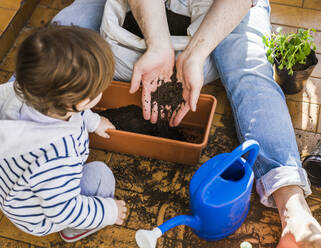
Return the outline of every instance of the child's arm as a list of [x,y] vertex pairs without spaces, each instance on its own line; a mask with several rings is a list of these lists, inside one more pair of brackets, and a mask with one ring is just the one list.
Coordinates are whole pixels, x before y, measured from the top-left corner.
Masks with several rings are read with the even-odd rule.
[[80,194],[80,181],[82,174],[82,162],[73,158],[68,157],[66,158],[59,158],[46,163],[45,165],[38,168],[30,177],[30,186],[34,194],[42,200],[40,204],[46,217],[56,225],[60,225],[63,227],[71,227],[79,229],[91,229],[100,226],[115,224],[118,216],[118,207],[114,199],[91,196],[85,196]]
[[85,110],[83,113],[83,118],[85,122],[85,124],[89,132],[94,132],[98,135],[105,138],[109,138],[109,135],[105,132],[109,129],[115,129],[115,126],[106,118],[96,113],[94,113],[90,110]]
[[87,128],[88,132],[93,132],[98,128],[101,118],[99,114],[95,113],[88,109],[89,110],[86,110],[81,113],[83,117],[83,119]]
[[99,124],[99,125],[95,131],[96,134],[100,136],[105,138],[109,138],[110,137],[107,133],[106,131],[112,129],[116,129],[114,125],[109,121],[110,120],[106,118],[102,116],[101,115],[101,120]]

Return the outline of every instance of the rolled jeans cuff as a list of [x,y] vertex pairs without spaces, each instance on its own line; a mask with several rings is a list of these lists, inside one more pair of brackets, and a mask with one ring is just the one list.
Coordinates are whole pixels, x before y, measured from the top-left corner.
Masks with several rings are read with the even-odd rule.
[[256,188],[258,195],[259,193],[261,203],[266,206],[276,208],[276,205],[272,195],[272,193],[279,189],[279,188],[292,185],[296,185],[300,187],[303,191],[305,196],[306,197],[312,193],[306,171],[300,167],[287,166],[283,166],[271,170],[266,174],[259,178],[256,182]]

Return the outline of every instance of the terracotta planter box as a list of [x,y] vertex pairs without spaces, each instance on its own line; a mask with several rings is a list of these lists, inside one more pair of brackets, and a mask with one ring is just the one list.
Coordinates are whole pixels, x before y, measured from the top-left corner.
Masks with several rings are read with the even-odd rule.
[[[191,143],[141,134],[118,130],[109,130],[110,138],[108,139],[102,138],[94,134],[90,134],[90,148],[100,149],[117,152],[144,156],[179,163],[194,165],[198,163],[201,152],[207,143],[216,105],[216,100],[212,95],[201,94],[197,106],[197,111],[195,112],[190,111],[183,120],[180,126],[190,128],[201,130],[203,134],[203,138],[200,144]],[[107,90],[105,91],[101,100],[97,105],[97,107],[111,108],[117,108],[133,104],[141,106],[141,91],[130,95],[129,90],[130,84],[123,82],[113,82]]]

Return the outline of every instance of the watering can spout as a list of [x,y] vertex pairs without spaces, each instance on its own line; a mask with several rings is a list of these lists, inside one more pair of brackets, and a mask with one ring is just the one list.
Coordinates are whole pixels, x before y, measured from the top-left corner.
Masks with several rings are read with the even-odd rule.
[[154,248],[156,247],[157,239],[162,236],[162,234],[161,230],[157,227],[152,230],[145,230],[141,229],[136,232],[135,236],[136,242],[139,247],[140,248]]
[[198,218],[193,216],[186,215],[182,215],[173,218],[167,221],[153,230],[145,230],[141,229],[137,231],[135,236],[137,244],[138,244],[139,248],[154,248],[156,247],[157,239],[162,236],[165,232],[177,226],[182,225],[186,225],[190,227],[195,230],[199,230],[201,224]]

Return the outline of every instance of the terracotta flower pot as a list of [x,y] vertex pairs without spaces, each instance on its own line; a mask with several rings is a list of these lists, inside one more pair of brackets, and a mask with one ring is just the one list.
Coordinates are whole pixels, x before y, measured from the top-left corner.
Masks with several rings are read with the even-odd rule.
[[[207,144],[209,133],[213,118],[216,105],[216,100],[212,95],[201,94],[197,106],[197,111],[195,112],[190,111],[183,120],[180,126],[197,129],[202,131],[203,135],[202,143],[198,144],[157,137],[141,134],[118,130],[109,130],[110,138],[108,139],[103,138],[94,134],[90,134],[90,147],[94,148],[123,153],[133,154],[185,164],[194,165],[198,163],[202,150]],[[133,104],[141,106],[141,91],[134,94],[129,93],[130,84],[123,82],[113,82],[103,94],[101,101],[97,104],[97,108],[117,108]]]
[[307,61],[311,62],[309,67],[303,70],[296,70],[296,64],[293,68],[294,73],[291,75],[288,74],[288,70],[284,67],[281,71],[278,67],[278,63],[279,62],[275,61],[275,78],[276,82],[280,85],[285,95],[286,94],[295,94],[301,91],[305,85],[307,80],[311,74],[315,66],[318,62],[318,60],[316,56],[314,51],[312,50],[310,54],[307,58]]

